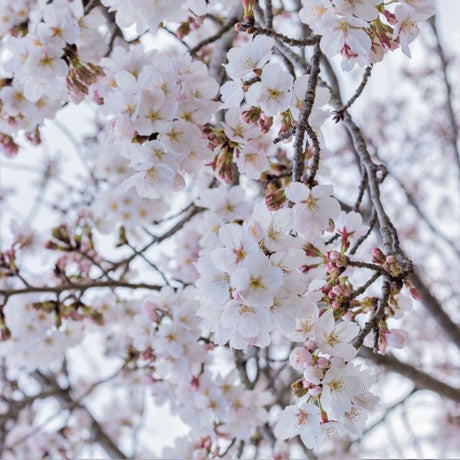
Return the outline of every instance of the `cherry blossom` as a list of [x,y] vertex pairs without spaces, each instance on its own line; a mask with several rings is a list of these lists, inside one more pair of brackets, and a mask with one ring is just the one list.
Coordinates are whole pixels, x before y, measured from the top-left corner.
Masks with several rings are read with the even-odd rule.
[[[410,246],[399,240],[430,241],[443,219],[431,219],[433,205],[416,208],[420,221],[410,229],[409,216],[388,198],[401,176],[391,170],[414,158],[409,137],[387,132],[389,114],[370,103],[355,104],[370,77],[371,63],[386,67],[386,54],[400,47],[405,54],[434,9],[427,0],[306,0],[288,5],[250,0],[122,1],[0,0],[0,149],[6,155],[0,204],[6,223],[0,247],[0,414],[3,436],[0,451],[5,458],[83,457],[104,454],[111,458],[163,457],[167,458],[296,457],[295,436],[318,457],[338,457],[360,453],[356,439],[367,435],[367,421],[380,399],[371,392],[375,378],[369,362],[397,363],[413,379],[414,388],[427,387],[446,399],[455,399],[449,348],[433,345],[431,375],[420,384],[419,373],[403,357],[385,357],[388,348],[409,348],[412,353],[427,340],[412,340],[422,315],[411,303],[430,290],[428,274],[409,261]],[[438,255],[418,247],[429,268],[436,267],[447,311],[455,290],[443,277],[452,263],[444,248],[456,249],[446,230]],[[167,445],[156,437],[158,405],[182,424],[184,434]],[[350,96],[340,77],[355,65],[367,66],[361,83]],[[441,64],[450,104],[451,77],[438,40],[440,60],[419,71],[428,81]],[[414,203],[423,195],[418,183],[409,183],[414,168],[402,169],[409,179],[400,185]],[[436,128],[439,133],[453,132],[455,112],[452,106]],[[445,133],[441,150],[448,154],[453,140]],[[386,151],[403,144],[396,163]],[[342,71],[327,60],[340,54]],[[438,308],[436,295],[427,297],[430,310]],[[418,147],[433,144],[422,132]],[[395,118],[399,121],[400,106],[394,103]],[[327,121],[330,116],[348,132]]]
[[358,377],[353,374],[353,367],[349,365],[340,365],[332,367],[326,371],[324,378],[322,380],[322,386],[321,401],[323,406],[328,412],[337,416],[341,416],[352,409],[352,398],[364,392],[364,386]]
[[320,317],[315,326],[315,338],[321,351],[332,355],[337,356],[349,361],[356,355],[356,349],[349,343],[357,334],[359,330],[359,327],[355,322],[343,321],[336,325],[334,320],[332,311],[328,310],[322,315]]
[[376,7],[382,2],[379,0],[335,0],[334,2],[336,7],[345,15],[354,15],[362,19],[370,21],[378,17],[379,13]]
[[271,266],[268,260],[261,253],[256,253],[244,264],[244,268],[240,268],[233,272],[231,276],[232,285],[233,285],[242,299],[252,305],[263,307],[270,307],[273,302],[273,295],[282,284],[282,280],[283,276],[280,268]]
[[282,411],[275,426],[274,433],[277,438],[283,440],[299,435],[302,441],[307,448],[314,448],[316,445],[320,430],[320,411],[318,407],[312,404],[305,403],[298,407],[294,405],[288,406]]
[[233,79],[240,79],[247,76],[248,74],[257,69],[262,69],[269,59],[275,41],[272,38],[263,36],[258,36],[241,47],[233,48],[227,53],[228,64],[224,64],[227,74]]
[[291,90],[293,79],[291,75],[285,71],[277,64],[269,64],[262,69],[261,81],[256,83],[251,86],[246,96],[247,101],[254,106],[259,106],[267,115],[272,116],[284,111],[288,108],[291,95]]
[[296,230],[304,234],[308,235],[315,231],[327,228],[330,219],[337,217],[340,211],[340,205],[335,199],[330,196],[333,190],[331,186],[322,185],[314,186],[311,190],[304,184],[295,182],[290,184],[285,191],[286,197],[294,203],[292,210],[293,216],[293,225]]

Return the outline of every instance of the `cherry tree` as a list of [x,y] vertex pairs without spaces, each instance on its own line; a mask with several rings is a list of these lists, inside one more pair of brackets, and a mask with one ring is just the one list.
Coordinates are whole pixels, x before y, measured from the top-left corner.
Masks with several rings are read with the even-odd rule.
[[[110,0],[0,0],[0,145],[2,152],[2,233],[0,259],[0,450],[2,458],[248,458],[449,457],[458,453],[459,406],[458,243],[460,161],[455,78],[458,63],[444,46],[433,5],[427,0],[188,0],[184,1]],[[386,68],[395,74],[399,88],[377,94],[368,90]]]

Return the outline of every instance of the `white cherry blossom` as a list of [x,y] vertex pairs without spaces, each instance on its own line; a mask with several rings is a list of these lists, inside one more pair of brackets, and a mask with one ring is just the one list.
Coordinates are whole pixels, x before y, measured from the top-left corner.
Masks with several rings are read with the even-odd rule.
[[267,258],[262,253],[257,253],[252,255],[244,264],[244,268],[240,268],[231,274],[231,283],[241,298],[250,305],[262,307],[270,307],[273,303],[273,296],[282,284],[283,278],[283,274],[280,268],[272,266]]
[[321,403],[330,416],[336,416],[340,417],[352,409],[352,398],[364,392],[364,386],[360,379],[354,373],[354,369],[352,365],[345,365],[341,362],[327,370],[322,381]]
[[416,11],[411,7],[405,4],[400,4],[395,9],[395,15],[397,19],[393,34],[393,40],[398,39],[403,53],[410,57],[411,55],[409,45],[416,37],[418,35],[419,29],[417,21]]
[[246,96],[248,103],[254,106],[260,106],[265,113],[270,116],[274,116],[281,112],[285,111],[288,107],[290,102],[293,79],[292,75],[286,71],[278,64],[268,64],[263,69],[260,82],[254,83],[249,89]]
[[354,15],[362,19],[370,21],[375,19],[378,17],[379,13],[376,7],[383,2],[380,0],[334,0],[335,6],[345,15]]
[[338,202],[330,196],[333,192],[332,186],[321,185],[315,186],[311,189],[299,182],[292,182],[285,190],[286,197],[295,204],[292,209],[293,215],[293,225],[296,230],[306,235],[310,235],[315,231],[326,229],[330,219],[336,218],[340,212],[340,206]]
[[274,429],[274,433],[277,438],[282,440],[289,439],[298,435],[307,448],[312,449],[316,447],[318,438],[320,431],[320,411],[318,407],[312,404],[305,403],[298,407],[294,405],[287,406],[280,414]]
[[323,314],[322,314],[316,323],[315,328],[315,338],[319,348],[323,353],[327,353],[331,355],[340,357],[347,361],[349,361],[356,355],[357,351],[354,346],[349,343],[355,338],[359,331],[359,327],[355,322],[349,321],[342,321],[337,324],[335,323],[332,310],[328,310]]
[[239,79],[245,77],[251,72],[257,69],[261,69],[268,61],[275,41],[269,37],[259,35],[252,40],[240,47],[231,48],[227,54],[228,64],[224,64],[227,74],[233,79]]

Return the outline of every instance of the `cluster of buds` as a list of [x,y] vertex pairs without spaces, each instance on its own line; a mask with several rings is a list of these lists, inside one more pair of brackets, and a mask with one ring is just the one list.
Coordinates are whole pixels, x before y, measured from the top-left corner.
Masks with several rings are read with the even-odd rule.
[[34,130],[29,131],[25,132],[25,136],[27,140],[32,144],[30,145],[36,146],[41,144],[41,139],[39,127],[40,126],[36,125]]
[[81,321],[87,318],[99,325],[103,325],[103,317],[100,312],[86,305],[79,299],[72,299],[70,302],[66,303],[58,301],[48,300],[40,302],[31,303],[32,308],[38,311],[41,311],[48,314],[55,313],[55,324],[58,329],[62,324],[62,319],[70,319],[74,321]]
[[217,172],[218,176],[227,184],[231,184],[233,180],[233,161],[234,149],[227,145],[224,145],[215,155],[212,162],[208,163],[207,166],[211,166],[213,170]]
[[293,136],[296,124],[294,119],[293,118],[290,110],[287,110],[281,113],[281,124],[280,128],[278,132],[278,137],[282,137],[286,136],[286,132]]
[[[393,40],[393,28],[390,26],[381,22],[382,21],[378,18],[371,23],[370,26],[371,37],[375,48],[375,44],[379,45],[385,50],[395,50],[399,46],[397,42]],[[393,25],[397,22],[395,15],[387,10],[385,10],[384,14],[389,23]]]
[[303,377],[292,384],[291,388],[295,396],[300,397],[307,395],[316,398],[321,394],[322,390],[320,383],[325,371],[330,367],[330,361],[325,357],[318,356],[316,352],[317,348],[317,343],[311,339],[306,342],[305,347],[297,347],[292,350],[289,359],[291,366],[298,371],[303,373]]
[[292,165],[286,154],[285,149],[278,149],[275,161],[272,162],[269,171],[262,173],[261,177],[261,181],[266,183],[266,191],[264,199],[268,209],[274,211],[283,206],[287,199],[285,193],[285,189],[289,182],[292,171]]
[[80,251],[90,249],[94,249],[92,233],[92,230],[89,224],[85,223],[81,225],[77,224],[76,228],[72,231],[67,224],[62,224],[52,229],[52,239],[46,242],[45,248],[50,249],[68,252],[75,251]]
[[81,102],[89,93],[89,86],[93,85],[99,77],[105,76],[103,69],[101,67],[88,62],[82,62],[78,56],[74,45],[67,45],[65,52],[66,52],[64,57],[69,66],[69,71],[66,80],[68,90],[75,102]]
[[200,28],[203,22],[203,17],[188,16],[190,17],[185,21],[180,24],[176,31],[176,34],[177,38],[181,40],[191,32]]
[[4,133],[0,133],[0,147],[4,154],[8,157],[12,157],[16,156],[19,150],[19,147],[14,140],[10,135]]
[[273,124],[273,117],[269,116],[262,112],[261,107],[253,107],[249,109],[242,112],[241,116],[242,120],[249,124],[253,124],[257,125],[260,130],[264,133],[268,132]]
[[393,255],[386,255],[378,248],[373,248],[372,253],[372,262],[380,266],[393,277],[397,278],[403,274],[403,270],[401,266]]

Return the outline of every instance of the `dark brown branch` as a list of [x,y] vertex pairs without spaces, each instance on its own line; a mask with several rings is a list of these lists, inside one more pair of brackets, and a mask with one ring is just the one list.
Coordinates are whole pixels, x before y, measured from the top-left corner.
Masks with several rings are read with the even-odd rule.
[[265,0],[265,6],[264,10],[265,22],[266,27],[270,29],[273,27],[273,13],[272,0]]
[[[390,285],[388,279],[383,282],[382,296],[379,300],[378,307],[376,311],[371,318],[365,325],[359,334],[353,342],[353,346],[357,349],[360,349],[367,335],[373,330],[377,330],[379,322],[385,315],[385,309],[388,303],[390,292]],[[376,343],[378,338],[376,337]]]
[[134,260],[138,255],[143,253],[149,249],[153,246],[167,239],[172,236],[176,233],[195,215],[202,211],[204,209],[194,206],[192,206],[186,215],[175,224],[171,229],[167,231],[163,234],[158,236],[152,236],[152,240],[148,243],[143,246],[140,250],[135,250],[132,255],[121,261],[114,263],[110,270],[114,270],[124,265],[128,266],[132,260]]
[[380,278],[381,274],[377,272],[369,278],[369,280],[360,287],[355,290],[350,294],[348,298],[352,299],[364,293],[367,289],[369,287],[379,278]]
[[430,290],[422,280],[415,269],[411,276],[411,279],[414,285],[420,292],[422,296],[422,303],[439,325],[456,346],[460,349],[460,329],[458,325],[454,323],[448,314],[443,309],[440,303],[433,295]]
[[[313,106],[316,94],[316,90],[318,82],[318,78],[320,67],[321,52],[318,45],[316,45],[312,60],[307,90],[302,108],[299,116],[299,120],[296,126],[296,135],[294,145],[294,155],[292,180],[298,182],[302,179],[305,163],[304,141],[306,132],[310,135],[315,147],[315,152],[318,156],[317,162],[319,162],[319,143],[316,135],[309,124],[309,119]],[[312,167],[312,174],[313,172],[313,165]]]
[[460,175],[460,152],[458,144],[459,140],[458,127],[456,118],[452,103],[455,99],[448,77],[448,61],[441,43],[436,24],[436,17],[432,16],[428,21],[433,31],[436,41],[436,46],[437,54],[440,58],[443,77],[444,84],[446,92],[446,105],[448,113],[449,122],[451,127],[452,134],[451,142],[453,147],[459,175]]
[[101,425],[94,417],[88,409],[78,401],[75,401],[70,395],[70,389],[65,389],[61,388],[57,381],[54,379],[45,375],[38,371],[36,371],[33,375],[41,383],[52,387],[59,391],[54,395],[60,402],[65,404],[68,407],[79,407],[84,410],[90,419],[92,424],[92,430],[94,437],[94,441],[100,445],[112,459],[124,459],[128,458],[117,445],[114,440],[110,438]]
[[430,390],[438,394],[443,397],[447,398],[456,402],[460,402],[460,389],[451,386],[438,380],[426,373],[417,369],[409,364],[405,363],[390,355],[383,356],[378,354],[374,354],[370,350],[362,348],[360,352],[361,356],[372,361],[376,364],[384,366],[389,370],[397,373],[413,381],[417,388]]
[[240,30],[244,31],[253,35],[263,35],[271,37],[276,39],[288,45],[293,46],[297,46],[302,47],[314,45],[318,43],[321,37],[317,36],[314,36],[310,38],[299,39],[293,38],[277,32],[270,28],[257,27],[251,24],[244,22],[242,22],[238,24],[239,26]]
[[154,285],[146,283],[133,283],[117,280],[107,280],[105,281],[99,281],[79,284],[75,283],[71,283],[54,286],[31,286],[18,289],[4,289],[0,290],[0,295],[1,295],[7,298],[17,295],[33,293],[61,293],[67,291],[78,291],[82,293],[89,289],[102,288],[114,288],[121,287],[131,289],[159,290],[163,287],[160,285]]

